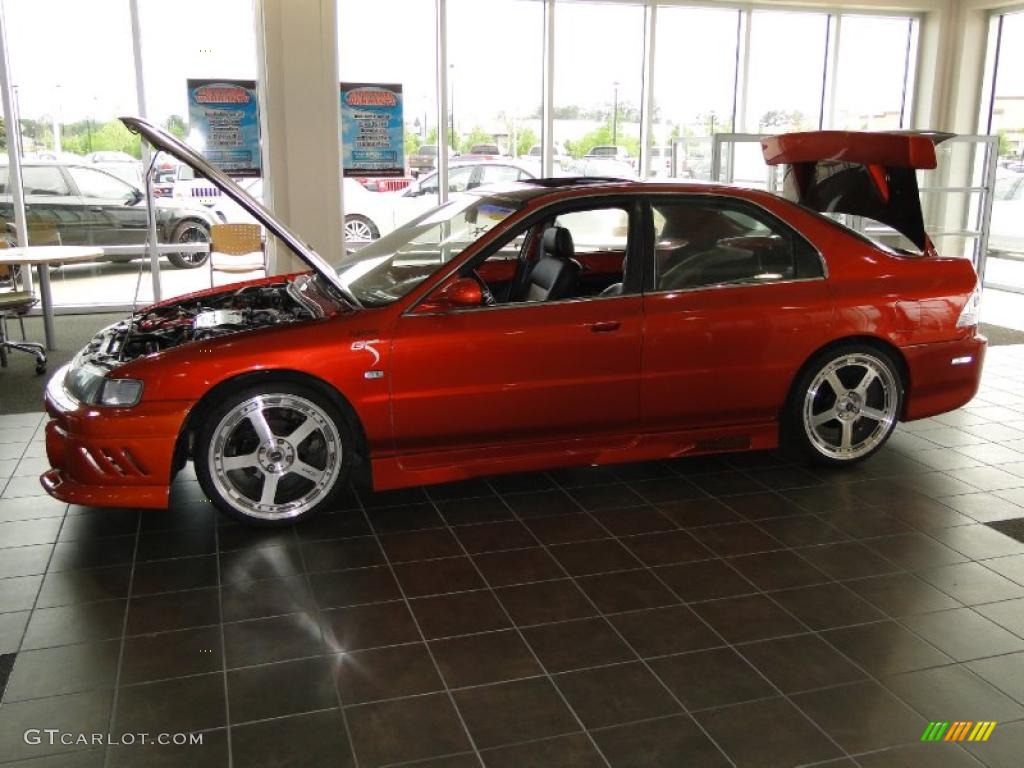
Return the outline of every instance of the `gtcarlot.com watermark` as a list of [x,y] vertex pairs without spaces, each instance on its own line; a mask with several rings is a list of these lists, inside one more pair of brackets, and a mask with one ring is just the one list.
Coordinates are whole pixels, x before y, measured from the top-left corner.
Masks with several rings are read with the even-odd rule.
[[202,745],[204,733],[149,733],[145,732],[116,734],[102,733],[79,733],[65,732],[58,729],[27,729],[23,735],[24,742],[29,745],[100,746],[118,745],[122,746],[137,745],[150,745],[154,744],[172,746]]

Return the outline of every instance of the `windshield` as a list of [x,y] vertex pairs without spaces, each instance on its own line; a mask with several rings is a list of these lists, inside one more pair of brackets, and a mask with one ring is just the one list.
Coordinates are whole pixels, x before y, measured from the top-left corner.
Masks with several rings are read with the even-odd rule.
[[436,207],[360,250],[347,256],[338,269],[339,281],[365,306],[379,306],[391,303],[406,295],[440,267],[457,257],[463,250],[517,210],[520,204],[504,197],[467,195]]

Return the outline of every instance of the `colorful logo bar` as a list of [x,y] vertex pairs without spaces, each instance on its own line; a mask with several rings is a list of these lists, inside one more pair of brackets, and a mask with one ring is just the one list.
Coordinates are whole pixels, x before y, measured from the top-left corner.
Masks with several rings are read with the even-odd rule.
[[969,721],[937,722],[933,721],[929,723],[921,737],[921,741],[965,741],[980,742],[987,741],[992,733],[997,723],[993,721],[981,721],[975,722]]

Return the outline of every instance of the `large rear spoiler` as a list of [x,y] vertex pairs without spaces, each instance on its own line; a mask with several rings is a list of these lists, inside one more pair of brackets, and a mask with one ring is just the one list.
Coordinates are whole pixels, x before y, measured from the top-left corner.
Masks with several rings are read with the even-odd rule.
[[891,227],[905,236],[924,253],[934,253],[934,248],[925,230],[916,174],[917,169],[934,169],[937,165],[935,146],[952,135],[932,132],[878,132],[818,131],[771,136],[762,140],[762,150],[768,165],[789,165],[784,177],[784,194],[795,202],[822,213],[838,213],[868,217]]

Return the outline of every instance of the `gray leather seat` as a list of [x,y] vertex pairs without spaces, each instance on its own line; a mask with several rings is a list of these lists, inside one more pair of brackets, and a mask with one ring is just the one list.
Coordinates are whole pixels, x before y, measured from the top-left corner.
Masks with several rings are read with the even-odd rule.
[[554,226],[544,230],[541,245],[541,256],[531,269],[525,282],[518,295],[514,297],[514,301],[552,301],[571,296],[577,284],[582,267],[574,258],[574,247],[571,232],[564,227]]

